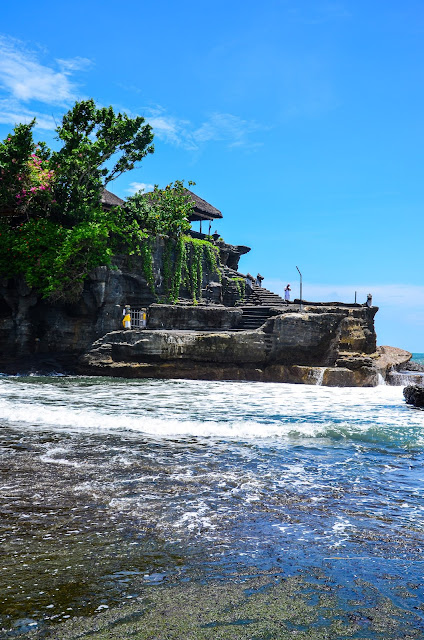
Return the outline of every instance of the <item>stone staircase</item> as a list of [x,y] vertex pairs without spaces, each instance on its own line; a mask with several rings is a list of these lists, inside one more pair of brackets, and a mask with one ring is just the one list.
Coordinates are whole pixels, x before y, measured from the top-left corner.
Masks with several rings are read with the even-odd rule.
[[247,306],[241,306],[243,313],[242,319],[238,329],[243,330],[253,330],[258,328],[264,324],[268,318],[273,315],[267,307],[261,306],[256,306],[251,305]]
[[260,305],[269,306],[280,306],[285,304],[285,302],[279,295],[272,292],[263,287],[253,284],[251,292],[244,304]]

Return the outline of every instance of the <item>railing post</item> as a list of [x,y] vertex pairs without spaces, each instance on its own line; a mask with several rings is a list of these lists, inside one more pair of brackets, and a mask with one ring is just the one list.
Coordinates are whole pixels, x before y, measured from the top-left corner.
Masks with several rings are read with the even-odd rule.
[[296,268],[300,276],[300,310],[303,310],[303,306],[302,301],[303,300],[302,293],[302,275],[297,265]]

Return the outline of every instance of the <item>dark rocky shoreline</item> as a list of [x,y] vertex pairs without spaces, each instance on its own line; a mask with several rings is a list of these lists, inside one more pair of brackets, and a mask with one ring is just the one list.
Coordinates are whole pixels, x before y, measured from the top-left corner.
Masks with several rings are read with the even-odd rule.
[[[215,287],[220,299],[194,304],[190,299],[180,299],[177,304],[158,304],[144,276],[140,258],[117,258],[113,267],[98,267],[89,275],[79,298],[73,302],[46,302],[20,278],[0,281],[0,371],[6,373],[71,373],[106,376],[268,381],[339,386],[375,386],[390,377],[390,371],[407,367],[412,354],[392,347],[377,347],[374,318],[379,308],[360,304],[291,302],[286,304],[274,294],[267,293],[269,301],[264,303],[256,291],[254,304],[248,296],[238,299],[240,292],[233,280],[241,275],[228,267],[229,255],[235,268],[240,256],[236,246],[220,246],[221,256],[221,278],[209,272],[204,264],[202,288]],[[122,330],[122,309],[128,304],[149,309],[147,329]],[[154,254],[154,274],[159,283],[162,277],[163,247],[158,239]]]

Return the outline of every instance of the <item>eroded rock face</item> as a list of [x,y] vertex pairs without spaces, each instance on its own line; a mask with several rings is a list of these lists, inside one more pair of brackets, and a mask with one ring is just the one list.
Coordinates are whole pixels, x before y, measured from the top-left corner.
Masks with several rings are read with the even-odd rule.
[[241,321],[242,315],[242,310],[238,308],[225,307],[221,305],[208,305],[202,306],[184,305],[152,304],[149,308],[149,329],[197,330],[198,331],[207,330],[232,329],[237,328]]
[[[77,366],[82,373],[144,377],[181,377],[220,380],[224,379],[293,382],[334,386],[368,386],[377,384],[380,376],[385,377],[390,368],[407,362],[412,354],[386,347],[377,353],[374,326],[375,307],[339,305],[305,305],[302,311],[295,305],[269,308],[259,329],[239,330],[243,323],[243,309],[215,304],[157,305],[144,276],[140,258],[123,258],[117,258],[114,268],[100,267],[94,270],[86,281],[81,295],[75,303],[46,303],[19,279],[0,282],[0,363],[2,370],[17,371],[26,369],[29,361],[50,363],[61,362]],[[122,331],[122,309],[124,304],[149,307],[149,325],[147,330]],[[161,271],[164,247],[158,239],[153,254],[156,285],[159,290],[163,287]],[[212,282],[205,269],[205,282]],[[222,285],[216,281],[217,290]]]
[[0,283],[0,357],[3,362],[8,359],[28,357],[43,354],[80,354],[97,338],[121,326],[123,305],[136,300],[147,305],[154,301],[141,270],[129,270],[123,263],[120,268],[99,267],[92,272],[85,282],[81,296],[73,303],[57,302],[53,303],[45,301],[33,291],[28,289],[21,279],[11,279]]
[[[21,278],[16,278],[0,281],[0,366],[9,363],[13,367],[14,360],[56,354],[65,357],[79,355],[94,341],[107,333],[121,328],[122,310],[126,303],[134,307],[148,307],[157,301],[144,275],[142,258],[137,256],[116,256],[112,267],[101,266],[93,270],[87,278],[80,296],[74,303],[44,301],[35,291],[29,289]],[[159,311],[153,314],[153,320],[159,327],[161,322],[166,326],[171,326],[174,320],[177,327],[187,323],[186,328],[232,328],[240,316],[240,310],[226,310],[222,307],[222,312],[205,314],[201,310],[193,314],[174,313],[168,308],[159,318]],[[165,243],[163,238],[157,237],[152,248],[153,270],[156,291],[159,297],[165,295],[163,270]],[[220,279],[205,259],[202,271],[203,275],[202,288],[209,286],[208,292],[212,301],[219,302],[222,297]],[[182,288],[181,295],[190,300],[190,293]],[[173,316],[173,321],[163,322],[166,315]],[[227,251],[230,256],[232,248],[239,257],[239,251],[229,246]]]
[[[97,340],[80,360],[81,371],[135,377],[182,377],[219,380],[226,379],[292,382],[333,386],[373,386],[378,384],[380,372],[375,363],[379,355],[340,351],[346,348],[347,318],[355,328],[355,343],[367,348],[375,341],[375,335],[370,339],[369,334],[375,310],[365,307],[355,310],[354,317],[349,308],[326,307],[313,314],[313,308],[302,313],[285,308],[280,310],[273,309],[274,316],[269,318],[260,329],[247,331],[216,330],[210,331],[176,330],[115,331]],[[188,323],[187,314],[198,322],[208,312],[207,307],[203,311],[173,308],[172,313]],[[165,318],[166,308],[159,312],[159,318]],[[226,321],[227,316],[223,314],[222,323]],[[233,320],[239,316],[230,314]]]

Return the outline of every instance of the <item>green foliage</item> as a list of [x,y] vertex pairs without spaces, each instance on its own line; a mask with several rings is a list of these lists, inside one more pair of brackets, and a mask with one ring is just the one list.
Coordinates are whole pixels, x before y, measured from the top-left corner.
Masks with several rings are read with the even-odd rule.
[[[164,235],[176,238],[190,229],[190,223],[188,218],[193,208],[193,202],[184,186],[184,181],[178,180],[167,185],[164,189],[160,189],[156,184],[152,193],[137,192],[127,200],[127,208],[128,212],[144,231],[152,235]],[[188,182],[189,186],[196,183]]]
[[40,291],[44,297],[48,297],[53,300],[73,301],[81,292],[87,273],[97,266],[110,263],[112,252],[108,242],[110,230],[103,220],[84,222],[69,229],[49,220],[31,219],[13,230],[3,222],[0,226],[0,271],[3,276],[9,277],[20,275],[24,277],[28,285]]
[[204,240],[194,239],[188,236],[181,236],[177,239],[166,238],[164,247],[163,260],[163,277],[164,301],[174,303],[179,299],[181,287],[185,287],[189,292],[195,305],[202,297],[203,264],[206,263],[209,274],[217,274],[221,278],[219,267],[219,253],[215,246]]
[[[57,128],[58,139],[63,142],[61,149],[51,155],[50,164],[55,174],[54,194],[55,201],[54,216],[68,225],[91,218],[92,210],[98,208],[103,187],[123,173],[134,168],[135,164],[155,149],[151,144],[153,137],[151,128],[142,117],[130,118],[125,114],[115,113],[112,107],[96,108],[93,99],[77,103],[63,118],[62,125]],[[113,158],[112,168],[108,168],[106,163]]]
[[244,278],[236,277],[229,279],[233,282],[234,282],[237,288],[238,293],[241,300],[245,298],[245,291],[246,283]]
[[[142,230],[136,220],[120,207],[104,212],[101,206],[101,195],[104,185],[131,168],[148,153],[153,151],[151,144],[153,136],[150,126],[140,117],[133,119],[119,113],[115,114],[112,107],[97,109],[93,100],[78,102],[65,116],[56,134],[63,144],[59,150],[51,153],[44,143],[34,144],[32,132],[35,122],[18,125],[0,146],[0,213],[2,217],[0,243],[0,275],[7,276],[22,275],[28,284],[41,292],[44,297],[71,300],[77,297],[90,270],[96,266],[109,263],[114,252],[123,251],[130,255],[145,251],[147,234]],[[152,265],[145,260],[149,283],[153,286]]]
[[143,272],[146,278],[148,284],[153,294],[155,293],[155,287],[153,267],[152,242],[151,237],[146,237],[145,241],[141,244],[139,248],[139,252],[142,257]]
[[159,235],[166,238],[163,269],[166,300],[176,302],[183,285],[189,290],[195,303],[202,297],[203,263],[211,273],[219,273],[218,249],[208,242],[183,235],[190,229],[189,217],[194,204],[182,181],[174,181],[161,190],[157,185],[150,194],[137,193],[129,199],[127,206],[104,211],[101,206],[101,192],[107,183],[130,169],[147,154],[153,152],[151,127],[140,117],[133,119],[114,111],[111,107],[98,109],[92,99],[77,103],[65,116],[56,133],[63,146],[53,153],[42,143],[34,144],[33,133],[34,121],[27,125],[19,124],[0,146],[0,236],[0,275],[7,277],[22,275],[29,285],[51,300],[75,300],[81,292],[84,280],[94,267],[109,263],[115,253],[141,256],[144,273],[151,290],[155,291],[152,248],[152,238]]
[[165,295],[167,300],[172,300],[172,293],[174,286],[172,275],[173,273],[172,269],[173,263],[174,243],[172,239],[168,238],[165,240],[165,244],[163,256],[163,279]]
[[209,242],[205,240],[196,239],[186,236],[183,238],[185,245],[185,264],[183,267],[185,276],[183,281],[189,291],[194,302],[202,298],[203,264],[204,259],[208,266],[211,274],[214,273],[220,276],[219,265],[219,253],[217,248]]

